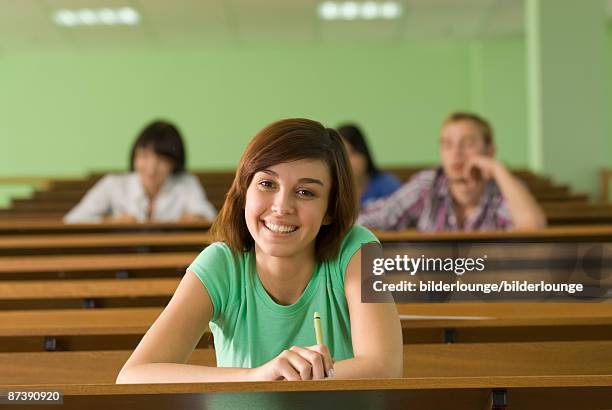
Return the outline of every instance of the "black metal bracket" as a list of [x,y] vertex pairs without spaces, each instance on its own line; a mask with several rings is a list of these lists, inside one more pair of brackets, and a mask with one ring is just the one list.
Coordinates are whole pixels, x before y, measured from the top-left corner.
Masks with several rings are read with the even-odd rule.
[[456,330],[453,328],[446,328],[444,331],[444,343],[449,344],[455,343],[456,339]]
[[57,349],[57,341],[55,337],[51,337],[47,336],[44,339],[44,350],[47,351],[56,351]]
[[507,405],[507,391],[504,389],[496,389],[491,392],[491,410],[501,410],[506,409]]
[[83,301],[83,308],[87,309],[91,309],[96,307],[96,303],[95,299],[91,298],[84,298]]

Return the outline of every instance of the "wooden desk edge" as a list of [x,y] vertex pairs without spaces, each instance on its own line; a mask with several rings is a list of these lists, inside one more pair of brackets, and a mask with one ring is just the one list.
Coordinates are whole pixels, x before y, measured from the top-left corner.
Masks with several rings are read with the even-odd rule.
[[561,227],[548,227],[543,229],[531,230],[494,231],[486,232],[422,232],[415,230],[387,231],[372,230],[382,243],[402,242],[457,241],[484,240],[491,240],[524,239],[529,240],[540,239],[545,240],[554,237],[577,238],[601,236],[608,236],[612,237],[612,225],[587,226],[583,225],[570,225]]
[[1,386],[2,390],[27,391],[61,390],[65,396],[102,395],[180,394],[195,393],[214,393],[281,392],[340,391],[374,390],[463,389],[532,388],[589,387],[612,387],[612,375],[577,375],[560,376],[506,376],[484,377],[436,377],[385,379],[333,380],[292,382],[227,382],[205,383],[155,384],[135,384],[125,385],[103,384],[67,385],[15,385]]

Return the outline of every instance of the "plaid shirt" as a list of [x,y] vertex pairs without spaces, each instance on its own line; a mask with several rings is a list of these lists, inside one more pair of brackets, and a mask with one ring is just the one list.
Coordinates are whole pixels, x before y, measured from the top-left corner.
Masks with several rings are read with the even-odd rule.
[[463,226],[459,226],[452,203],[452,196],[449,189],[448,180],[440,167],[436,169],[423,171],[417,174],[390,196],[370,203],[361,212],[357,222],[368,227],[381,230],[399,230],[414,227],[421,231],[477,231],[508,229],[512,227],[511,215],[506,202],[494,181],[489,181],[486,185],[477,209],[470,217],[465,220]]

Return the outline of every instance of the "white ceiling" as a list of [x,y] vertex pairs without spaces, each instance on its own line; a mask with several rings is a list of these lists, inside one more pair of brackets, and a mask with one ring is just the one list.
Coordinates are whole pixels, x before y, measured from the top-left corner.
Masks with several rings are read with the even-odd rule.
[[[15,50],[58,48],[78,49],[128,47],[219,47],[273,45],[359,44],[363,43],[392,44],[427,39],[455,39],[487,37],[521,32],[523,28],[524,0],[399,0],[405,11],[399,20],[359,21],[321,21],[316,14],[318,0],[0,0],[0,53]],[[134,26],[59,27],[52,22],[53,11],[61,9],[116,7],[131,6],[141,13],[141,24]],[[612,9],[612,0],[608,0],[608,4]]]

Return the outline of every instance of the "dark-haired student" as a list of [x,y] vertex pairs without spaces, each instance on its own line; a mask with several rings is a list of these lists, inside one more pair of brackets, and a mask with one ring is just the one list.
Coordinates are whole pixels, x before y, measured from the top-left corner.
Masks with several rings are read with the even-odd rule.
[[205,219],[211,220],[217,215],[214,206],[208,201],[204,190],[196,177],[185,170],[185,151],[183,141],[179,131],[175,125],[164,121],[155,121],[144,128],[133,145],[130,158],[130,173],[106,175],[91,188],[77,205],[66,214],[63,220],[67,223],[96,222],[105,220],[120,222],[138,222],[155,221],[164,222],[184,220]]
[[[354,187],[346,153],[338,133],[314,121],[303,119],[287,119],[268,125],[253,138],[242,157],[234,180],[220,214],[213,224],[212,233],[218,241],[204,249],[189,267],[169,304],[145,335],[118,375],[117,383],[148,383],[269,380],[306,380],[328,378],[376,378],[401,377],[403,364],[402,336],[398,314],[394,303],[361,303],[360,248],[363,243],[377,242],[376,237],[365,228],[354,224],[357,210]],[[213,332],[217,367],[208,367],[185,364],[207,327]],[[325,344],[317,344],[313,327],[313,312],[320,312]]]
[[360,207],[364,207],[368,203],[374,200],[389,196],[401,186],[400,180],[394,175],[390,173],[380,171],[375,164],[365,137],[361,129],[356,124],[344,124],[339,127],[338,131],[343,140],[348,153],[359,197]]
[[546,226],[546,217],[537,202],[519,180],[500,162],[494,159],[495,147],[493,140],[493,132],[488,122],[480,116],[470,113],[458,112],[450,115],[445,119],[441,130],[440,147],[441,167],[420,172],[389,197],[371,203],[361,211],[357,222],[369,227],[382,230],[397,230],[414,227],[422,231],[460,231],[526,229],[537,229]]

